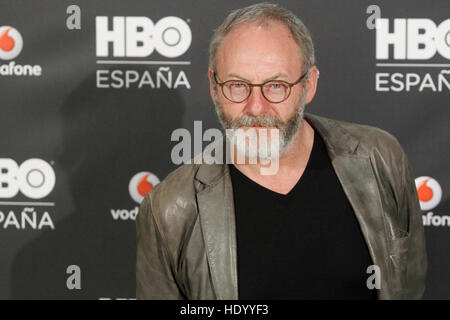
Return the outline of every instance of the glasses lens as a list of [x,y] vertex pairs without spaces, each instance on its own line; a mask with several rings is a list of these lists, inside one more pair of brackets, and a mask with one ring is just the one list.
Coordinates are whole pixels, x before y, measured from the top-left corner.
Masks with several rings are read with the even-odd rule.
[[244,100],[248,97],[250,90],[249,86],[245,82],[235,81],[231,81],[226,83],[223,87],[223,92],[226,97],[232,101],[236,102],[240,102]]
[[289,94],[290,87],[286,84],[282,82],[274,81],[270,81],[263,86],[263,93],[266,98],[267,99],[272,102],[280,102],[286,99]]

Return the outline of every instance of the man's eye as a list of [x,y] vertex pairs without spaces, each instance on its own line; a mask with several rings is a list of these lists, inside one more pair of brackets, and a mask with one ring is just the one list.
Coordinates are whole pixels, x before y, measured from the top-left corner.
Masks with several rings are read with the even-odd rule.
[[230,86],[233,88],[237,89],[241,89],[241,88],[245,87],[245,84],[241,83],[232,83]]
[[271,89],[278,89],[282,88],[283,85],[279,83],[272,83],[271,85]]

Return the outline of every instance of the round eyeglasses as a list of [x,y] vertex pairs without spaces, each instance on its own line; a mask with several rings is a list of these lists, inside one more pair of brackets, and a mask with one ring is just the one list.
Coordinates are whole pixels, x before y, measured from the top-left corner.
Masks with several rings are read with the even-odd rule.
[[225,98],[234,103],[240,103],[246,100],[250,97],[252,91],[252,87],[260,87],[262,94],[266,100],[272,103],[280,103],[286,100],[289,96],[291,92],[291,88],[302,81],[309,71],[307,71],[296,81],[293,84],[282,80],[270,80],[261,84],[253,84],[240,80],[230,80],[223,82],[218,82],[216,73],[214,70],[214,79],[217,85],[219,85]]

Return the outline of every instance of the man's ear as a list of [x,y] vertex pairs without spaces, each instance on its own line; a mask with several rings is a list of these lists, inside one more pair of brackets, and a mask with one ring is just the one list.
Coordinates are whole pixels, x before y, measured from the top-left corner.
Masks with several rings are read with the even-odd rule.
[[305,81],[305,88],[307,95],[305,101],[306,105],[310,103],[314,97],[317,89],[318,80],[319,76],[319,71],[317,67],[316,66],[312,66],[309,71],[309,75],[307,79]]

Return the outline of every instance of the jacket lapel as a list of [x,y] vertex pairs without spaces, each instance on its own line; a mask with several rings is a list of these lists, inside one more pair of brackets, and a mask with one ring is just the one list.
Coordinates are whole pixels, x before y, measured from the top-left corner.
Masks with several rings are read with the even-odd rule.
[[377,183],[372,167],[369,154],[362,152],[358,155],[356,152],[359,142],[356,138],[342,128],[336,125],[334,121],[309,114],[305,117],[324,139],[333,167],[347,197],[354,211],[371,256],[372,262],[380,268],[381,276],[381,287],[378,293],[378,298],[388,298],[390,294],[388,290],[389,289],[388,280],[390,276],[387,235],[384,218],[382,205]]
[[380,268],[381,276],[381,288],[379,292],[379,297],[384,296],[388,283],[386,277],[390,276],[387,261],[387,242],[384,222],[383,211],[374,175],[371,166],[369,158],[354,157],[339,155],[332,160],[333,167],[352,206],[369,250],[372,262]]
[[228,166],[226,165],[212,164],[214,165],[201,165],[197,174],[197,179],[208,186],[197,194],[197,200],[200,219],[211,277],[213,286],[217,299],[222,300],[234,300],[238,299],[237,275],[237,263],[236,234],[234,208],[232,189]]

